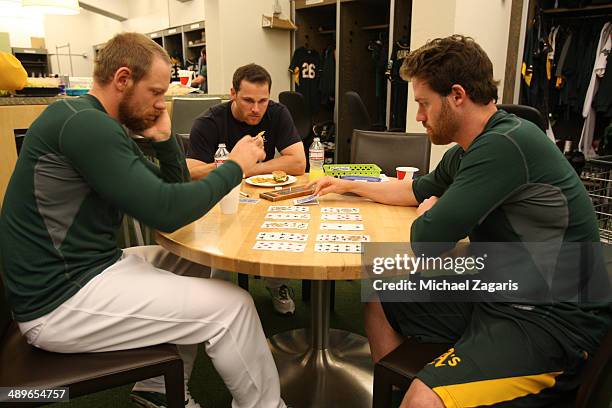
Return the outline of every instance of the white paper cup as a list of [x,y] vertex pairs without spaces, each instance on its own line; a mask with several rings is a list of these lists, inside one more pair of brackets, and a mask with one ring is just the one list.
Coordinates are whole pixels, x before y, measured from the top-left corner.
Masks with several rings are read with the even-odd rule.
[[401,167],[396,167],[396,175],[398,180],[402,180],[405,178],[410,179],[414,179],[415,174],[419,171],[419,169],[415,167],[411,167],[399,166]]
[[241,185],[239,184],[234,188],[225,196],[221,199],[220,204],[221,212],[224,214],[233,214],[237,212],[238,208],[240,192]]

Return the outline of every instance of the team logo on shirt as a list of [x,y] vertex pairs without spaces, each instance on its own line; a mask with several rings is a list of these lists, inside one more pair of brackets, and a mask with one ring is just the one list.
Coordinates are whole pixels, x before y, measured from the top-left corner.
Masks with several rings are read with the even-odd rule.
[[451,348],[450,350],[435,359],[429,364],[433,364],[435,368],[436,367],[450,366],[453,367],[457,366],[461,362],[461,358],[455,354],[455,349]]

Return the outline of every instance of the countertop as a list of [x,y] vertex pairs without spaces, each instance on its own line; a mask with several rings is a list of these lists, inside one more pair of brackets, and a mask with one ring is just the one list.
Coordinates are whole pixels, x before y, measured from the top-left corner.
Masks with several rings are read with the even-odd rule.
[[[25,105],[47,105],[64,98],[75,98],[77,97],[66,96],[44,97],[21,97],[23,96],[16,97],[0,97],[0,106]],[[219,97],[223,100],[229,100],[229,95],[225,94],[212,94],[192,93],[185,95],[167,95],[165,98],[167,102],[171,101],[173,97],[179,97],[183,98],[186,97],[190,98],[205,97]]]

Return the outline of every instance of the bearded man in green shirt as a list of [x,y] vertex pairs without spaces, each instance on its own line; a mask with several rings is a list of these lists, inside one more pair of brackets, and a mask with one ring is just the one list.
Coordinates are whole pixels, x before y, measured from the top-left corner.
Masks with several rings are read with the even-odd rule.
[[[483,49],[469,37],[454,36],[432,40],[406,57],[401,72],[404,79],[412,81],[414,100],[419,104],[415,120],[422,122],[432,143],[442,145],[454,143],[431,173],[414,180],[391,181],[384,183],[360,183],[324,177],[316,183],[316,194],[351,192],[384,204],[417,206],[417,218],[411,226],[410,237],[413,247],[424,248],[427,242],[450,248],[467,237],[473,243],[504,243],[508,247],[534,243],[554,243],[567,248],[584,244],[592,249],[599,245],[598,227],[592,204],[577,174],[557,148],[536,125],[496,108],[497,84],[493,79],[493,66]],[[453,344],[452,348],[421,369],[403,399],[401,408],[425,408],[495,406],[547,407],[556,405],[579,385],[581,371],[611,325],[609,277],[604,270],[596,269],[600,284],[597,300],[582,303],[535,301],[527,304],[508,302],[385,302],[383,295],[365,305],[365,326],[374,362],[378,361],[411,336],[418,341]],[[525,277],[525,271],[517,266],[515,280]],[[558,259],[555,265],[565,267]]]
[[[225,195],[241,182],[243,174],[265,157],[261,138],[245,137],[236,144],[227,161],[203,180],[190,182],[184,156],[171,132],[170,119],[165,107],[164,95],[168,87],[171,67],[167,52],[144,35],[124,32],[111,39],[97,57],[94,70],[94,86],[88,95],[51,104],[29,128],[3,203],[0,236],[8,301],[21,330],[30,344],[51,351],[69,353],[120,350],[165,343],[177,344],[184,363],[186,385],[194,362],[198,343],[202,343],[233,396],[235,407],[286,407],[280,396],[278,374],[252,300],[248,294],[230,283],[213,279],[202,279],[204,268],[185,261],[156,246],[117,249],[116,240],[123,215],[127,214],[158,230],[173,231],[203,216]],[[134,401],[146,407],[166,406],[162,377],[137,383],[133,395]],[[151,140],[159,166],[146,159],[123,126]],[[186,388],[186,408],[200,407],[189,395]]]

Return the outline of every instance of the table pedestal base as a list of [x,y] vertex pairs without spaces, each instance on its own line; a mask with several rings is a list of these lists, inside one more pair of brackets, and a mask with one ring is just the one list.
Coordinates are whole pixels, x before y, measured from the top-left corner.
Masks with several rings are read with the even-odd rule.
[[372,404],[373,366],[371,359],[369,346],[366,338],[357,334],[335,329],[328,329],[327,347],[321,349],[312,346],[312,332],[307,329],[299,329],[276,335],[269,339],[269,344],[279,372],[282,396],[287,404],[294,408],[335,408],[339,407],[370,408]]

